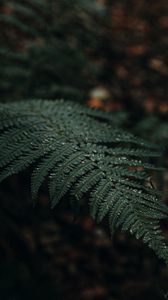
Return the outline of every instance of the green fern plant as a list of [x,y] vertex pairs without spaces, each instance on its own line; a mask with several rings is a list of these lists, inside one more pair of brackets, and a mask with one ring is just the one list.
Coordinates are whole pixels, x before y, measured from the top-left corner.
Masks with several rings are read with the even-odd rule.
[[33,100],[25,102],[0,104],[0,181],[27,168],[32,166],[31,184],[32,198],[37,199],[39,188],[47,177],[52,208],[56,206],[62,198],[71,199],[74,206],[83,205],[84,199],[89,198],[90,214],[97,222],[101,222],[104,218],[108,218],[110,229],[112,233],[119,227],[124,231],[128,231],[138,238],[142,238],[154,252],[168,264],[168,248],[160,227],[160,220],[167,217],[168,208],[160,199],[161,193],[153,188],[149,183],[150,170],[159,169],[150,163],[150,159],[161,155],[157,147],[120,129],[116,128],[111,115],[84,107],[78,104],[61,100],[53,102],[45,100]]

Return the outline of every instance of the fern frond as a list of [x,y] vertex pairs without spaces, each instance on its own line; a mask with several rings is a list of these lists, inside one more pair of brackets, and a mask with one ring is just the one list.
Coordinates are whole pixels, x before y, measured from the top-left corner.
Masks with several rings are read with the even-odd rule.
[[49,174],[53,167],[63,159],[73,153],[74,148],[68,143],[67,145],[64,143],[63,142],[61,143],[62,147],[60,147],[60,145],[57,141],[55,144],[54,142],[55,147],[56,148],[51,151],[50,149],[50,151],[46,157],[42,158],[42,160],[37,166],[34,170],[32,176],[32,194],[34,199],[37,198],[37,194],[40,187],[45,177]]
[[1,145],[0,152],[0,181],[27,168],[32,165],[31,187],[33,200],[37,198],[38,192],[44,180],[48,178],[49,191],[52,207],[56,206],[63,197],[67,195],[75,200],[77,205],[82,205],[85,197],[89,197],[90,215],[99,223],[103,218],[108,217],[111,233],[118,227],[140,238],[162,258],[168,263],[168,249],[159,225],[159,220],[168,217],[168,208],[160,199],[160,192],[149,186],[150,170],[161,170],[150,162],[150,158],[159,157],[160,153],[157,146],[149,143],[113,126],[112,119],[104,113],[99,113],[71,102],[31,100],[33,101],[4,104],[0,104],[0,141]]

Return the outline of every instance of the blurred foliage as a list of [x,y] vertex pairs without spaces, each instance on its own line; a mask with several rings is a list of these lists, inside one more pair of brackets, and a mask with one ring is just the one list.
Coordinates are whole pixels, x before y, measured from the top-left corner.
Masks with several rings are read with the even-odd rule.
[[47,98],[49,99],[58,97],[65,98],[73,98],[82,99],[88,88],[94,84],[99,70],[99,68],[94,62],[93,58],[98,50],[100,41],[99,42],[100,27],[102,16],[102,12],[93,0],[91,6],[89,1],[66,0],[56,1],[46,1],[42,0],[34,1],[27,0],[23,1],[14,1],[6,1],[1,5],[0,12],[1,39],[0,56],[1,71],[0,78],[1,82],[0,86],[1,100],[9,99],[38,98]]
[[142,107],[149,101],[153,100],[156,104],[160,102],[167,102],[168,90],[167,84],[168,72],[168,56],[167,52],[168,42],[167,30],[168,26],[168,2],[164,0],[158,2],[148,3],[144,0],[140,1],[133,0],[129,1],[124,0],[114,1],[107,0],[108,10],[108,17],[106,20],[107,27],[108,29],[106,33],[106,44],[103,44],[104,53],[108,53],[107,60],[107,68],[104,77],[105,83],[108,79],[109,81],[114,99],[125,99],[125,105],[139,106]]
[[139,135],[142,135],[142,131],[143,132],[143,136],[149,139],[154,142],[157,142],[167,147],[168,145],[168,124],[167,119],[161,118],[157,115],[150,115],[152,116],[146,115],[141,121],[137,123],[135,129],[134,127],[134,132]]
[[168,112],[167,100],[168,92],[167,87],[168,69],[167,65],[168,61],[167,47],[168,43],[167,31],[168,25],[168,4],[166,0],[155,2],[151,5],[144,0],[138,1],[133,0],[129,1],[123,0],[116,1],[100,0],[89,1],[65,0],[58,1],[48,0],[38,0],[34,1],[28,0],[6,0],[0,5],[1,45],[0,49],[1,77],[0,89],[1,93],[1,99],[42,98],[60,98],[83,99],[91,88],[100,85],[105,86],[110,94],[110,103],[114,102],[119,106],[121,102],[124,107],[136,111],[137,115],[142,110],[150,111],[157,108],[164,113]]
[[[0,87],[1,101],[28,98],[54,98],[58,97],[77,100],[86,100],[89,105],[113,112],[117,125],[130,129],[137,134],[160,144],[168,145],[167,137],[168,93],[168,50],[168,4],[167,0],[148,2],[144,0],[96,0],[63,0],[59,1],[45,0],[0,0],[0,24],[1,28],[0,37]],[[0,192],[1,200],[1,220],[0,258],[1,262],[0,273],[0,299],[5,300],[36,299],[77,299],[138,300],[151,298],[155,300],[166,299],[168,274],[164,267],[147,251],[138,242],[134,242],[126,236],[119,236],[111,243],[105,233],[96,228],[88,217],[74,223],[68,208],[66,215],[59,211],[57,217],[48,209],[47,197],[41,196],[40,204],[36,208],[32,208],[28,197],[27,182],[22,182],[23,178],[14,177],[3,186]],[[102,88],[107,91],[102,98],[93,93],[94,87]],[[168,176],[165,172],[165,188],[167,190]],[[163,224],[166,237],[168,231],[167,224]],[[162,163],[167,164],[167,152]]]

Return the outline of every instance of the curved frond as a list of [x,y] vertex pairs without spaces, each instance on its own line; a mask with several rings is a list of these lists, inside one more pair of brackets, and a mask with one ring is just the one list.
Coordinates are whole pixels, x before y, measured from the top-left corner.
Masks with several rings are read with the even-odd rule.
[[113,126],[112,117],[103,112],[99,113],[78,104],[61,100],[54,102],[50,101],[32,100],[32,101],[4,104],[0,104],[0,144],[0,181],[27,168],[31,165],[32,169],[31,183],[32,197],[35,199],[44,180],[48,178],[49,191],[52,207],[56,206],[62,198],[67,195],[71,198],[76,199],[76,203],[82,204],[85,198],[89,198],[90,214],[98,223],[107,216],[111,232],[119,227],[124,231],[128,231],[136,237],[140,238],[162,258],[168,263],[168,248],[159,224],[160,219],[166,218],[168,214],[168,208],[161,200],[161,193],[149,185],[150,170],[163,170],[150,162],[156,157],[160,157],[159,147],[135,137],[131,134]]

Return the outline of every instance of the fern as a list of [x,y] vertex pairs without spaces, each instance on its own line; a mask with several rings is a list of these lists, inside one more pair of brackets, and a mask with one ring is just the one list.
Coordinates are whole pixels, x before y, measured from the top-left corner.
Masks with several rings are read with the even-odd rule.
[[55,207],[64,196],[69,196],[76,205],[82,205],[85,198],[89,196],[90,215],[98,222],[102,221],[105,217],[109,219],[109,226],[112,233],[119,227],[124,231],[128,231],[138,238],[142,238],[154,252],[168,264],[168,248],[161,231],[159,221],[167,216],[168,208],[159,198],[161,193],[149,186],[149,171],[158,169],[150,163],[150,158],[161,156],[158,147],[119,129],[113,124],[113,120],[110,114],[96,111],[71,102],[31,100],[26,102],[4,104],[0,104],[0,171],[0,181],[27,168],[32,165],[31,187],[33,200],[37,198],[39,190],[43,182],[47,177],[52,207]]

